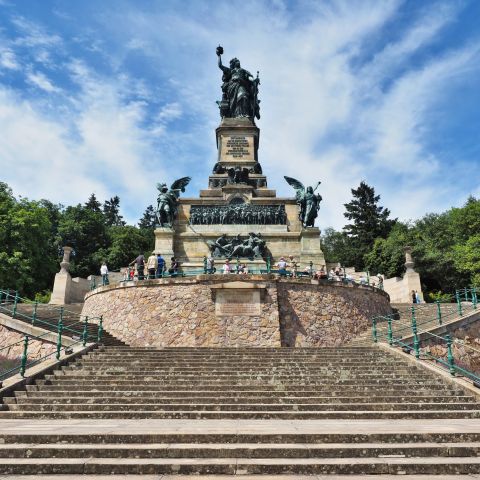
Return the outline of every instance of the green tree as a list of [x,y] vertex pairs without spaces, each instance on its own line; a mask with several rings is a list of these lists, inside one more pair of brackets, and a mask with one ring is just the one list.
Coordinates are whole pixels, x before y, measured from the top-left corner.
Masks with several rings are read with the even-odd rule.
[[156,225],[157,222],[155,210],[153,206],[149,205],[146,209],[141,219],[139,220],[138,225],[140,229],[154,229]]
[[390,211],[386,208],[379,206],[380,195],[375,195],[374,188],[362,181],[357,189],[351,189],[353,199],[348,203],[344,205],[346,209],[344,216],[352,222],[344,226],[344,231],[351,242],[351,249],[355,251],[355,256],[353,259],[353,264],[357,270],[363,270],[365,265],[363,256],[369,252],[377,238],[386,238],[396,222],[396,219],[389,219]]
[[326,228],[321,236],[322,249],[327,262],[336,263],[341,263],[341,265],[350,266],[355,263],[355,251],[352,247],[352,242],[345,232],[341,232],[337,231],[332,228]]
[[377,238],[374,242],[372,249],[368,253],[364,255],[365,266],[367,270],[373,274],[381,273],[388,278],[402,276],[405,270],[404,266],[405,258],[404,247],[411,243],[411,232],[408,225],[397,221],[387,238]]
[[102,212],[97,212],[79,204],[76,206],[70,206],[66,208],[62,215],[59,226],[59,234],[62,245],[70,245],[75,249],[76,255],[72,261],[70,269],[72,276],[86,277],[91,274],[97,273],[100,266],[99,252],[103,252],[109,247],[109,241],[107,233],[107,227],[105,223],[105,218]]
[[480,234],[474,234],[463,244],[458,244],[454,246],[454,263],[458,270],[468,274],[470,282],[467,282],[480,287]]
[[122,267],[126,266],[141,253],[145,254],[147,258],[153,248],[153,243],[150,238],[146,235],[138,228],[134,226],[118,226],[109,228],[109,234],[110,246],[104,252],[104,257],[110,270],[118,270]]
[[92,193],[89,198],[87,202],[85,204],[85,208],[89,209],[95,212],[101,212],[101,204],[97,199],[94,193]]
[[50,212],[42,202],[32,201],[24,198],[19,201],[15,199],[10,188],[4,183],[0,183],[0,285],[4,287],[18,290],[21,295],[33,298],[34,293],[50,288],[57,266],[55,249],[52,239],[52,223],[50,219]]
[[120,214],[120,200],[118,196],[115,196],[108,200],[105,201],[103,207],[103,213],[105,217],[105,222],[107,226],[122,226],[127,225],[123,218]]

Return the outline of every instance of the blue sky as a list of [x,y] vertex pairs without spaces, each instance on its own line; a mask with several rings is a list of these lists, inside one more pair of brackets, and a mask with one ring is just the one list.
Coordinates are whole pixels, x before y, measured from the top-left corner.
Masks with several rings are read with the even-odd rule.
[[190,174],[193,179],[185,195],[194,197],[205,186],[216,156],[214,129],[220,120],[215,102],[220,96],[221,74],[216,65],[215,48],[220,42],[225,50],[224,61],[237,56],[248,71],[260,71],[261,129],[259,157],[271,187],[281,196],[293,195],[282,175],[293,176],[310,185],[321,179],[322,206],[318,222],[320,228],[344,226],[343,204],[351,199],[350,189],[363,180],[374,186],[393,215],[405,220],[464,203],[469,194],[479,195],[480,123],[480,1],[422,0],[226,1],[83,0],[79,2],[64,0],[0,0],[0,180],[8,182],[17,195],[49,199],[66,205],[85,201],[93,191],[101,201],[118,193],[125,218],[134,224],[156,197],[155,184]]

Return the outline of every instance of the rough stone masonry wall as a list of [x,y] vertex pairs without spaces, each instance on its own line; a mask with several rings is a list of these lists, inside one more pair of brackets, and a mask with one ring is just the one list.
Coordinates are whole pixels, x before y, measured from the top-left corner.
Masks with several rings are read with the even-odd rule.
[[[390,312],[388,296],[369,287],[334,286],[313,284],[308,280],[281,280],[270,278],[262,283],[267,287],[261,291],[261,316],[232,315],[224,316],[215,316],[215,292],[211,287],[221,282],[239,280],[236,274],[227,280],[224,275],[208,276],[213,280],[181,279],[170,279],[154,280],[122,286],[114,285],[103,287],[87,295],[82,315],[96,316],[103,315],[103,325],[108,332],[132,346],[264,346],[331,346],[343,344],[367,328],[370,316]],[[241,279],[247,282],[254,276],[246,276]]]
[[159,347],[176,346],[279,346],[280,340],[276,288],[269,287],[263,294],[262,315],[257,317],[234,315],[226,317],[215,317],[214,293],[211,289],[212,282],[198,282],[194,280],[170,279],[143,282],[139,285],[122,287],[102,287],[102,292],[88,295],[82,314],[91,316],[103,315],[103,325],[106,331],[133,346],[155,346]]
[[[7,359],[20,359],[23,352],[23,344],[24,334],[19,333],[0,325],[0,358]],[[54,352],[56,348],[54,344],[38,341],[30,340],[28,346],[28,360],[35,360],[49,354]],[[10,345],[12,346],[5,348]]]
[[347,342],[368,328],[370,318],[375,315],[391,313],[388,297],[367,287],[336,285],[317,285],[309,283],[287,282],[281,281],[278,286],[278,290],[280,326],[282,337],[282,345],[290,347],[297,346],[339,346]]

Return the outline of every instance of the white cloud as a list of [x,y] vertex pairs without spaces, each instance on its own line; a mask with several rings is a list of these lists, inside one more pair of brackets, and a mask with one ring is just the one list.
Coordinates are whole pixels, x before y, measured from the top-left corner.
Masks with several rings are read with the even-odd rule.
[[27,73],[27,80],[32,84],[36,86],[42,90],[48,93],[57,93],[61,91],[61,89],[55,86],[48,78],[44,73],[40,72],[35,72],[31,71]]
[[19,63],[17,60],[15,53],[11,50],[7,49],[7,50],[0,51],[0,67],[11,70],[18,70],[21,68]]
[[[260,158],[271,188],[277,188],[279,195],[293,195],[282,175],[296,176],[305,183],[314,183],[320,178],[323,198],[320,227],[344,225],[343,204],[350,199],[350,189],[364,179],[373,184],[395,216],[410,218],[413,210],[418,216],[430,209],[439,209],[438,191],[445,192],[445,203],[457,195],[449,187],[446,163],[429,149],[428,139],[435,122],[431,109],[463,78],[469,77],[478,63],[478,44],[461,45],[448,54],[431,53],[422,57],[423,50],[439,39],[444,28],[453,21],[462,4],[441,2],[431,4],[428,13],[400,26],[387,44],[383,39],[403,8],[401,0],[349,2],[342,0],[304,3],[295,9],[280,0],[267,3],[243,0],[240,15],[230,15],[241,3],[214,4],[196,1],[186,13],[159,3],[141,11],[134,2],[121,3],[121,8],[102,15],[101,7],[93,24],[82,26],[82,35],[72,35],[77,49],[90,50],[83,60],[57,60],[56,69],[65,71],[76,87],[61,92],[66,96],[56,118],[46,115],[35,101],[24,103],[18,118],[30,111],[30,127],[39,122],[39,131],[50,130],[60,174],[70,163],[77,164],[80,182],[85,182],[81,199],[88,197],[91,182],[107,195],[120,194],[123,206],[139,217],[144,207],[154,199],[155,181],[194,170],[194,186],[204,187],[215,158],[214,129],[220,120],[214,101],[220,97],[221,72],[216,67],[215,47],[220,40],[225,49],[224,63],[236,55],[253,74],[260,69],[261,127]],[[10,47],[31,46],[42,63],[52,62],[52,52],[67,48],[64,39],[23,18],[16,18],[16,25],[22,34]],[[59,88],[44,74],[26,70],[27,80],[51,94]],[[88,60],[92,47],[107,64],[97,68],[103,72],[111,68],[111,76],[98,72]],[[4,149],[16,150],[20,133],[11,129],[3,140]],[[46,148],[34,157],[22,149],[26,164],[48,157]],[[131,58],[147,59],[148,66],[132,71]],[[49,196],[55,183],[44,180],[42,196]],[[64,203],[78,197],[77,192],[65,191]],[[138,191],[149,192],[139,203]],[[19,129],[21,120],[12,122]],[[438,186],[431,188],[433,177]]]

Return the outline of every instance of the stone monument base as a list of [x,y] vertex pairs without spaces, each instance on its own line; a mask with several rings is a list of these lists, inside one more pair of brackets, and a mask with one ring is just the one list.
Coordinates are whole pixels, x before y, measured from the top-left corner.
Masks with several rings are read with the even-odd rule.
[[309,279],[286,279],[271,275],[199,275],[194,277],[160,279],[126,283],[101,287],[87,294],[82,314],[92,316],[103,315],[103,325],[108,332],[132,346],[174,347],[179,346],[224,347],[249,346],[253,347],[338,346],[347,342],[369,327],[371,316],[390,313],[389,298],[387,294],[371,287],[337,284],[328,284]]
[[174,243],[174,233],[172,229],[168,227],[158,227],[154,230],[155,238],[155,248],[154,250],[157,255],[160,254],[167,259],[174,256],[173,241]]

